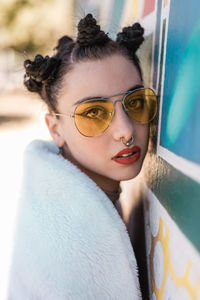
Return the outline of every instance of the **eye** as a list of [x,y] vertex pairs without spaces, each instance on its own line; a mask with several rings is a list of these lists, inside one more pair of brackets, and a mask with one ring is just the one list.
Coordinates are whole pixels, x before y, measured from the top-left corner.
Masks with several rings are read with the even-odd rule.
[[144,99],[141,97],[137,97],[139,98],[130,99],[127,103],[127,108],[133,110],[140,110],[144,108]]
[[85,117],[91,119],[106,119],[108,116],[108,112],[105,108],[101,107],[91,107],[84,111],[80,114],[78,115],[82,115],[80,116]]

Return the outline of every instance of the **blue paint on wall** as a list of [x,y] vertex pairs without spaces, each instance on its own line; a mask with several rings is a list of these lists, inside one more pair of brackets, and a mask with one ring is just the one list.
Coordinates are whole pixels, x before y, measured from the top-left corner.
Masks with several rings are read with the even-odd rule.
[[159,62],[159,55],[160,41],[160,37],[161,19],[161,13],[162,1],[158,1],[157,4],[156,22],[155,39],[154,56],[154,64],[153,81],[153,88],[156,89],[157,85],[158,78]]
[[116,39],[116,34],[118,31],[121,19],[121,18],[125,3],[125,0],[115,0],[112,8],[112,12],[110,18],[110,20],[108,28],[108,32],[110,33],[110,37],[114,39]]
[[162,117],[161,128],[161,145],[174,153],[194,162],[200,164],[200,135],[199,131],[200,127],[200,104],[198,106],[200,94],[200,76],[198,75],[200,67],[200,18],[199,14],[200,8],[200,4],[193,0],[189,3],[185,0],[183,0],[181,6],[175,0],[171,0],[170,9],[167,47],[166,52],[165,75],[165,83],[163,97]]

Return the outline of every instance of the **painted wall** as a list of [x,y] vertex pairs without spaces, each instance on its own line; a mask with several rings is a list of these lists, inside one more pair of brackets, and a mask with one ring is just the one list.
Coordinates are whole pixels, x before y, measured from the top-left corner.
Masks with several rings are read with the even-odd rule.
[[200,77],[198,73],[200,62],[200,3],[194,0],[190,1],[161,1],[138,1],[138,18],[146,29],[146,42],[140,52],[140,56],[143,61],[143,68],[146,84],[154,88],[158,94],[160,106],[158,122],[158,130],[155,121],[152,127],[152,137],[150,145],[150,152],[145,163],[146,191],[144,198],[147,261],[148,265],[150,295],[151,299],[195,300],[200,299],[200,117],[200,104],[199,100],[200,92]]
[[152,61],[151,84],[159,95],[160,105],[159,117],[156,148],[151,154],[151,172],[146,174],[148,187],[145,205],[145,218],[147,249],[150,284],[150,293],[153,299],[200,299],[200,208],[200,125],[199,112],[200,78],[197,74],[200,62],[200,5],[194,0],[189,2],[173,0],[169,1],[157,1],[155,11],[156,17],[155,30],[153,36]]
[[144,204],[146,248],[149,282],[149,294],[151,299],[196,300],[200,300],[200,100],[200,78],[199,74],[200,66],[200,2],[193,0],[188,1],[164,0],[115,0],[105,1],[85,0],[77,3],[77,7],[81,14],[89,12],[93,12],[98,18],[100,22],[113,38],[120,28],[138,21],[144,26],[146,39],[138,54],[142,61],[145,84],[151,87],[157,92],[160,106],[158,117],[152,125],[149,154],[145,162],[144,172],[146,180],[145,189],[143,194]]

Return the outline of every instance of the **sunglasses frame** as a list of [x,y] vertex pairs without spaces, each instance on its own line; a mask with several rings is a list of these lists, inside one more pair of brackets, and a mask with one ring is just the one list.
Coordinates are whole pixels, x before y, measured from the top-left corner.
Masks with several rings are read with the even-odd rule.
[[[70,117],[75,119],[76,111],[77,107],[82,104],[97,101],[105,100],[113,104],[113,110],[112,117],[108,126],[108,127],[105,128],[105,130],[96,135],[92,136],[88,136],[83,134],[78,128],[75,121],[74,122],[76,127],[80,134],[86,137],[95,137],[100,135],[104,133],[109,127],[114,117],[115,113],[115,105],[117,102],[121,102],[124,111],[128,116],[130,118],[136,122],[142,124],[146,124],[150,123],[153,119],[150,121],[146,122],[142,122],[135,119],[131,116],[129,115],[128,111],[125,106],[124,102],[127,96],[131,94],[140,90],[150,90],[153,92],[157,100],[157,96],[154,90],[150,88],[146,88],[142,87],[143,88],[140,88],[126,92],[120,93],[105,97],[99,98],[95,98],[87,100],[82,101],[84,102],[79,103],[75,106],[74,113],[72,114],[57,113],[53,112],[53,115],[56,116],[65,116]],[[119,95],[123,95],[125,96],[121,99],[117,99],[114,101],[110,100],[109,98],[116,96],[121,96]],[[156,115],[157,114],[155,114],[154,119]]]

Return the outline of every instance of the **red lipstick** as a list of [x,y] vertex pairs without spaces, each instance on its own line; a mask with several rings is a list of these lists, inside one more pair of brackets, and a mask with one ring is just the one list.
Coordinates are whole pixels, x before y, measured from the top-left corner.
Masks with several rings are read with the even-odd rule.
[[121,151],[115,155],[112,159],[113,160],[118,163],[123,164],[125,165],[134,163],[139,159],[141,154],[141,150],[140,147],[136,146],[134,146],[130,148],[126,148]]

